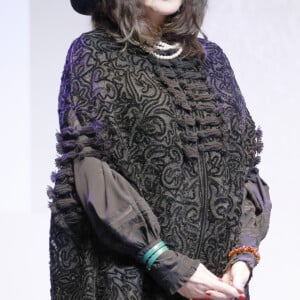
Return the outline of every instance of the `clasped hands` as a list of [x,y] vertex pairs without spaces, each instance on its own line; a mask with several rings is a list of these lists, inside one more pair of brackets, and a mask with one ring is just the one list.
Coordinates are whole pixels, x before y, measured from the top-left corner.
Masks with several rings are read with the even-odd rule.
[[246,263],[241,261],[238,261],[229,268],[223,276],[222,278],[219,278],[211,272],[202,264],[199,265],[196,271],[192,276],[177,292],[188,299],[198,299],[227,300],[238,299],[245,300],[246,298],[244,294],[244,288],[249,279],[250,274],[250,270]]

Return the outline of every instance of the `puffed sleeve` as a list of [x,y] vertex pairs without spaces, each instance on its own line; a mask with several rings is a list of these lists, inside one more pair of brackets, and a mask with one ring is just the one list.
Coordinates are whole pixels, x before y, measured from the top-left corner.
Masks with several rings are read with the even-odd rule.
[[[269,188],[265,181],[260,177],[258,168],[252,168],[249,173],[246,180],[244,197],[242,209],[241,226],[241,231],[239,241],[236,247],[248,246],[258,248],[261,242],[265,237],[269,228],[270,216],[272,205],[269,193]],[[231,265],[237,261],[245,261],[252,270],[257,264],[255,257],[249,253],[242,253],[234,256],[229,263]]]
[[[113,132],[102,132],[102,119],[95,122],[88,112],[93,110],[91,104],[97,96],[97,82],[91,82],[95,71],[95,66],[98,62],[94,54],[95,50],[85,46],[85,42],[79,39],[70,49],[63,77],[59,105],[59,114],[61,131],[58,135],[59,145],[59,151],[62,155],[57,162],[63,173],[65,173],[70,162],[73,167],[69,172],[73,172],[75,184],[74,198],[79,198],[85,212],[101,244],[118,255],[129,255],[135,259],[138,264],[142,264],[142,259],[145,253],[160,241],[160,227],[157,219],[147,203],[130,184],[127,180],[109,166],[103,159],[110,149],[111,141],[104,138],[113,136]],[[200,262],[172,250],[168,250],[159,256],[152,266],[149,272],[155,281],[170,294],[174,294],[194,273]],[[55,192],[60,193],[65,187],[66,180],[62,180],[62,186],[56,185]],[[62,176],[57,175],[58,182]]]

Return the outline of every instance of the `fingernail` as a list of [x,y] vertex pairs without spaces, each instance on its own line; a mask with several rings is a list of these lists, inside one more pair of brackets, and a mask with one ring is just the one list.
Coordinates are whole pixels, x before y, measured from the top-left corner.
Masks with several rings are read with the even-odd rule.
[[222,278],[218,278],[219,281],[223,282],[223,279]]
[[241,300],[246,300],[246,296],[244,295],[242,295],[238,298]]

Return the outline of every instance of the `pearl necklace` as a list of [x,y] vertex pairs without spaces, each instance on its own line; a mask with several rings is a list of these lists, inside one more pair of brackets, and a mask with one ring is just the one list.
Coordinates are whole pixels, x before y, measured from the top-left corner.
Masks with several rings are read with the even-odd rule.
[[[165,60],[169,60],[173,59],[177,57],[181,54],[183,50],[182,45],[181,47],[179,43],[172,45],[160,41],[157,45],[154,46],[155,49],[149,53],[151,54],[156,57],[156,58]],[[155,52],[155,50],[166,51],[172,50],[176,50],[176,49],[178,50],[174,53],[169,55],[159,54]]]

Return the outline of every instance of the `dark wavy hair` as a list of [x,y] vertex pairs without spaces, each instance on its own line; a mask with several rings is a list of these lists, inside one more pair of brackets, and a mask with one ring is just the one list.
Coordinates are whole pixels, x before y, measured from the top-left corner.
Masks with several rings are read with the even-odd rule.
[[100,28],[104,29],[114,36],[117,41],[124,44],[126,48],[129,44],[138,45],[144,47],[150,51],[156,43],[161,40],[172,43],[180,42],[183,46],[185,56],[204,56],[202,47],[197,38],[200,32],[205,37],[201,29],[207,5],[207,0],[183,0],[183,3],[179,11],[172,15],[167,17],[163,25],[159,28],[156,27],[147,20],[145,13],[144,0],[102,0],[97,2],[96,8],[92,14],[92,20],[94,28]]

